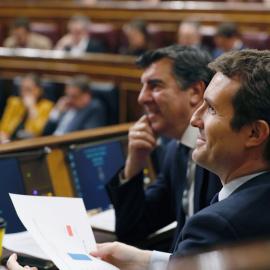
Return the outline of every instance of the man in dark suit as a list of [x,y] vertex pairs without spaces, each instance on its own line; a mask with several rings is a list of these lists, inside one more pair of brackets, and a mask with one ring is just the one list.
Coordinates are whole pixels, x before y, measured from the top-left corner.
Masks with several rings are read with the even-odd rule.
[[[196,142],[196,148],[192,155],[194,161],[218,175],[223,185],[222,190],[214,198],[210,206],[200,211],[188,220],[179,236],[173,256],[204,251],[209,248],[213,249],[220,245],[254,239],[264,238],[270,235],[270,217],[268,213],[270,206],[269,196],[270,192],[270,93],[270,51],[245,50],[225,54],[209,65],[216,73],[204,94],[204,101],[200,108],[196,111],[191,120],[191,124],[199,129],[199,136]],[[118,243],[106,243],[98,246],[98,251],[90,253],[124,269],[165,269],[169,260],[170,254],[139,250],[133,247]]]
[[59,99],[55,106],[50,113],[49,119],[43,131],[42,135],[61,135],[70,132],[74,131],[90,129],[104,126],[107,124],[106,113],[106,109],[104,105],[101,100],[92,97],[92,93],[89,85],[89,81],[86,76],[78,75],[68,81],[65,90],[65,95]]
[[232,22],[224,22],[220,24],[219,24],[216,31],[214,38],[214,42],[217,48],[213,50],[212,55],[214,59],[215,59],[224,53],[232,51],[239,51],[247,48],[242,39],[241,38],[241,34],[236,24]]
[[55,49],[68,51],[75,55],[79,55],[85,52],[102,53],[106,52],[103,44],[91,37],[90,24],[91,24],[90,20],[86,17],[82,15],[75,15],[69,20],[68,27],[68,31],[69,33],[62,37],[56,44]]
[[[206,66],[212,60],[207,53],[195,48],[178,45],[172,46],[147,52],[138,59],[137,64],[144,72],[141,79],[143,86],[138,99],[139,103],[144,107],[147,112],[129,131],[129,151],[124,170],[119,173],[108,183],[107,188],[111,201],[114,206],[116,214],[116,233],[120,241],[131,243],[145,239],[150,234],[176,220],[177,224],[171,246],[172,250],[183,226],[188,218],[201,209],[208,206],[213,196],[222,188],[217,176],[194,164],[191,157],[199,131],[189,125],[190,118],[195,111],[202,103],[202,99],[205,88],[211,80],[213,73]],[[158,175],[156,181],[144,191],[143,184],[144,177],[143,170],[147,158],[157,145],[157,141],[160,135],[165,135],[173,139],[165,148],[161,164],[161,171]]]

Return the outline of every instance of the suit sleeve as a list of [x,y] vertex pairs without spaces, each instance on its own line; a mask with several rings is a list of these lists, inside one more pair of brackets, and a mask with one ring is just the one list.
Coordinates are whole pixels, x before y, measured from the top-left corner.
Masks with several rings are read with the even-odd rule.
[[237,240],[238,236],[236,231],[227,219],[217,213],[209,212],[200,212],[190,218],[186,224],[183,228],[181,233],[179,237],[172,257],[179,255],[189,254],[201,252],[214,247],[223,245],[231,242]]
[[102,101],[101,101],[97,99],[93,99],[91,102],[91,106],[92,106],[91,110],[85,115],[83,123],[83,130],[90,129],[94,128],[101,127],[105,126],[107,123],[106,109],[105,106]]
[[171,205],[172,205],[169,185],[164,176],[165,166],[162,166],[162,171],[158,176],[155,182],[148,188],[144,191],[143,178],[143,173],[141,172],[126,183],[122,185],[119,185],[119,178],[118,173],[107,185],[107,190],[116,212],[116,233],[119,240],[125,242],[137,242],[144,239],[150,234],[174,221],[175,217]]

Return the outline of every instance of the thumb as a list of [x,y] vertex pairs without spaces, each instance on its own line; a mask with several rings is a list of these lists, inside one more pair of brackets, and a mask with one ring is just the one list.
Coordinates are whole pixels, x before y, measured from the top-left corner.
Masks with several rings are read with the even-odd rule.
[[105,255],[111,254],[113,249],[112,247],[112,243],[104,243],[102,244],[97,244],[97,248],[99,248],[95,251],[90,252],[90,256],[91,255],[95,257],[103,257]]

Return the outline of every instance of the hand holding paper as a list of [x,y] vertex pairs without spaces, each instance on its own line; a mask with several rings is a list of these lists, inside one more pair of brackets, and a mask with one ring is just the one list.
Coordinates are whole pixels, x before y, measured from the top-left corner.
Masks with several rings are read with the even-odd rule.
[[39,245],[60,270],[107,270],[116,270],[117,268],[88,254],[97,249],[93,233],[88,221],[86,211],[82,199],[80,198],[46,197],[10,194],[12,200],[18,215],[24,225]]

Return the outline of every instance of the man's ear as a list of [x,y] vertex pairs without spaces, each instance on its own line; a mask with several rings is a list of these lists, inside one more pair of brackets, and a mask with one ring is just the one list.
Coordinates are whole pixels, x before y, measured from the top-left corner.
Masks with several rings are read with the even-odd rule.
[[247,147],[251,147],[258,146],[264,143],[267,139],[269,135],[270,129],[269,131],[269,126],[266,121],[262,120],[259,120],[250,125],[250,129],[249,138],[246,145]]
[[205,83],[201,80],[199,80],[191,85],[190,87],[192,91],[189,93],[191,93],[190,100],[190,104],[193,106],[195,106],[199,104],[203,101],[203,97],[205,89]]

